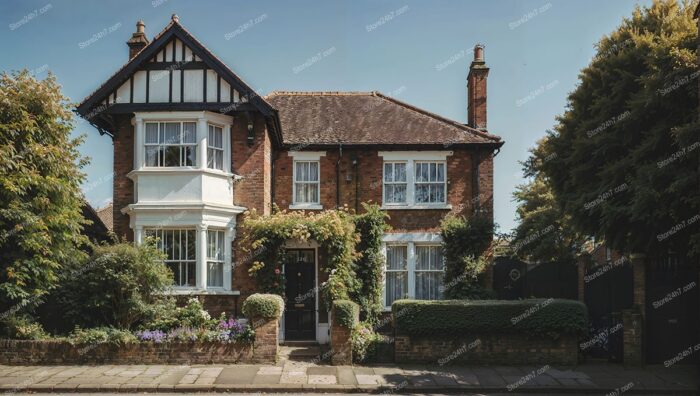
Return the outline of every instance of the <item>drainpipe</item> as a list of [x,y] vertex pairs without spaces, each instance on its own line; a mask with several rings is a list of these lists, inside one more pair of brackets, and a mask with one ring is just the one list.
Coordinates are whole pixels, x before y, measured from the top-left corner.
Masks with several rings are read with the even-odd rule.
[[342,156],[342,143],[340,143],[339,146],[339,155],[338,159],[336,163],[336,208],[340,208],[340,163]]
[[275,196],[276,188],[275,190],[276,170],[276,162],[279,156],[279,150],[274,150],[274,148],[273,147],[274,152],[272,156],[271,171],[271,200],[270,204],[271,214],[275,203]]
[[477,147],[474,157],[475,157],[475,161],[474,178],[475,182],[473,183],[474,187],[473,201],[474,203],[474,213],[477,214],[480,212],[480,173],[479,169],[480,161],[480,152]]
[[359,160],[356,155],[355,155],[352,161],[354,169],[355,185],[355,212],[358,213],[359,211]]

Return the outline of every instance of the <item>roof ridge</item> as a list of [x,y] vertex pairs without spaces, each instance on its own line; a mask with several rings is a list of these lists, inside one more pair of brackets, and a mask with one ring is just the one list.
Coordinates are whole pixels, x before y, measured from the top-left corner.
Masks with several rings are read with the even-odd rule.
[[269,93],[266,97],[277,95],[288,95],[311,96],[376,96],[377,91],[280,91],[276,90]]
[[426,110],[402,101],[377,91],[373,91],[374,95],[383,99],[389,101],[418,113],[450,124],[466,131],[491,140],[500,141],[500,137],[488,133],[450,119],[435,113]]

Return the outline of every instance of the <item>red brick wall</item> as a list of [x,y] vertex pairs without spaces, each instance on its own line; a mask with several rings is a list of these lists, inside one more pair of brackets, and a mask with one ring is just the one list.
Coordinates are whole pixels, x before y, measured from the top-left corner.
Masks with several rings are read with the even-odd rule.
[[[389,221],[394,231],[436,231],[442,218],[450,212],[467,215],[471,214],[474,208],[474,188],[472,181],[475,169],[473,162],[476,157],[474,150],[463,148],[449,148],[455,153],[447,158],[448,193],[447,200],[452,206],[452,210],[388,210],[391,217]],[[347,205],[350,209],[361,208],[359,203],[369,201],[382,203],[382,190],[383,158],[378,155],[378,149],[362,149],[344,149],[340,162],[340,206]],[[288,209],[292,202],[293,174],[293,158],[288,155],[286,151],[280,151],[275,162],[275,203],[282,209]],[[321,158],[321,168],[320,199],[324,209],[336,208],[337,199],[336,180],[336,166],[339,156],[338,148],[326,150],[326,155]],[[492,213],[493,203],[493,161],[490,152],[481,152],[479,168],[479,198],[483,208]],[[359,164],[357,171],[352,164],[352,158],[357,158]],[[356,177],[358,184],[356,193]]]
[[133,241],[133,231],[129,226],[129,216],[121,213],[121,209],[134,202],[134,188],[133,181],[126,176],[129,172],[133,170],[134,150],[134,127],[132,126],[129,118],[125,117],[118,120],[118,128],[113,139],[114,170],[113,185],[113,210],[114,232],[119,237],[126,237],[128,241]]

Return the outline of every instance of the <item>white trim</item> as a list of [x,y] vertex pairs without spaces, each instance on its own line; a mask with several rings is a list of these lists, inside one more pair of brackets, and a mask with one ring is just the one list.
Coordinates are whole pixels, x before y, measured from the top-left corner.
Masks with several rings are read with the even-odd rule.
[[415,205],[409,206],[405,204],[383,204],[379,209],[386,210],[450,210],[453,208],[451,204],[436,204],[432,205],[428,204]]
[[442,243],[442,239],[440,235],[435,233],[385,233],[382,238],[382,242],[386,243],[399,242],[406,242],[433,243]]
[[163,294],[170,295],[231,295],[235,296],[240,295],[240,291],[234,290],[222,290],[221,288],[217,289],[209,289],[203,290],[195,288],[168,288]]
[[294,160],[301,161],[320,161],[320,157],[325,156],[327,152],[323,151],[288,151],[287,153],[290,158],[291,156]]
[[447,156],[453,155],[453,151],[379,151],[377,156],[383,157],[385,161],[446,161]]
[[231,178],[240,179],[242,176],[227,172],[223,172],[219,170],[207,168],[201,169],[194,167],[185,167],[179,168],[165,167],[159,168],[151,167],[149,168],[144,168],[130,171],[126,176],[134,181],[137,181],[138,176],[151,174],[166,175],[198,174],[207,174],[223,178]]
[[134,112],[134,119],[141,119],[145,121],[176,120],[186,119],[194,121],[200,118],[205,118],[223,124],[231,124],[234,119],[232,116],[206,111],[169,111],[165,112]]
[[[320,203],[321,187],[321,164],[320,159],[300,159],[293,157],[292,168],[292,202],[289,207],[291,209],[298,209],[317,210],[324,209]],[[316,163],[317,165],[317,179],[315,182],[311,181],[297,181],[296,177],[297,175],[297,162]],[[296,191],[297,191],[296,187],[297,183],[306,184],[315,184],[317,188],[317,202],[297,202]]]

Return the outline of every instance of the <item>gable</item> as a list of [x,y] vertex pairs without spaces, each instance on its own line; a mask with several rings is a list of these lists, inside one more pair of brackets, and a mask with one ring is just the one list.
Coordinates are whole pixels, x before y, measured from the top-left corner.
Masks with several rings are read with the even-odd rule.
[[76,111],[103,133],[113,134],[116,129],[112,116],[118,114],[131,114],[136,111],[182,111],[203,110],[228,114],[255,111],[263,114],[275,140],[281,141],[281,131],[275,110],[260,96],[180,25],[174,18],[165,29],[112,76],[77,106]]

